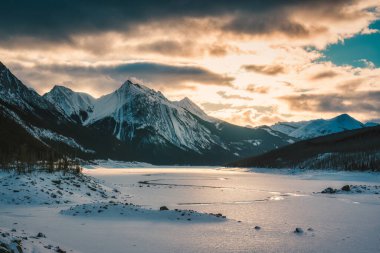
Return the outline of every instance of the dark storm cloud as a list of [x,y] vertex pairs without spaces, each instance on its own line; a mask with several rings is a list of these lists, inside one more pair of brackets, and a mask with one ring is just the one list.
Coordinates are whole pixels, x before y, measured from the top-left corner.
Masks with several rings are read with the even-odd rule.
[[282,73],[286,72],[285,71],[284,67],[280,65],[244,65],[241,67],[247,71],[254,72],[267,75],[276,75]]
[[232,21],[223,27],[225,31],[231,31],[236,33],[249,34],[253,34],[262,35],[274,33],[280,33],[288,35],[290,37],[306,37],[313,33],[317,33],[322,32],[328,29],[324,27],[315,27],[309,28],[304,26],[303,24],[288,20],[283,17],[279,16],[275,16],[265,17],[260,15],[258,16],[243,16],[234,18]]
[[[109,66],[107,65],[88,66],[76,65],[35,65],[32,70],[33,72],[44,73],[49,72],[57,74],[65,74],[71,77],[74,82],[76,78],[105,77],[121,82],[125,81],[128,78],[134,77],[140,80],[152,83],[154,85],[158,85],[173,86],[189,82],[208,85],[231,86],[233,78],[215,73],[198,66],[176,65],[171,65],[148,62],[135,62]],[[14,66],[19,69],[23,66]]]
[[238,1],[222,0],[217,2],[200,0],[184,1],[173,0],[164,2],[153,0],[138,1],[98,0],[81,0],[77,1],[63,0],[58,1],[50,0],[38,0],[34,1],[26,0],[2,0],[0,14],[0,37],[5,40],[17,37],[34,37],[54,41],[70,41],[72,35],[96,33],[110,31],[126,32],[141,24],[155,23],[165,21],[180,21],[186,18],[211,18],[230,17],[229,21],[219,26],[219,29],[235,33],[256,34],[266,34],[274,32],[280,32],[290,36],[305,36],[322,28],[310,28],[291,20],[291,14],[296,10],[302,11],[307,10],[329,17],[353,18],[342,14],[343,9],[354,1],[340,0],[333,1],[325,0],[316,1],[298,0],[285,1],[281,0],[254,1],[242,0]]
[[359,112],[374,113],[379,114],[380,102],[380,91],[373,91],[361,92],[356,92],[347,93],[339,94],[306,94],[290,96],[285,96],[280,98],[288,103],[291,110],[298,111],[323,112]]

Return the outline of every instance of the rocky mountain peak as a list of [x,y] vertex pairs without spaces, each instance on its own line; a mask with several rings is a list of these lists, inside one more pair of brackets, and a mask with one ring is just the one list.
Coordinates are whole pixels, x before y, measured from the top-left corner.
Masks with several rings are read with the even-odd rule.
[[5,65],[0,61],[0,71],[5,70],[3,69],[7,69]]

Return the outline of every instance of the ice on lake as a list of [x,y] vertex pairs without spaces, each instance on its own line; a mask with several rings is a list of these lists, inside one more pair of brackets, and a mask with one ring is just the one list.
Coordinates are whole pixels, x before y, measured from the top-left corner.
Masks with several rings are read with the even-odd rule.
[[[317,193],[328,187],[339,188],[347,184],[373,186],[380,186],[380,174],[376,173],[335,172],[327,171],[298,172],[279,170],[254,170],[228,169],[213,167],[182,167],[126,168],[119,168],[97,168],[85,169],[86,174],[97,178],[110,188],[115,187],[128,197],[128,201],[147,209],[157,210],[164,205],[171,209],[187,209],[194,210],[198,213],[221,213],[228,218],[223,222],[212,222],[206,219],[202,222],[188,222],[165,219],[136,219],[115,215],[101,215],[73,217],[58,213],[63,207],[41,206],[20,207],[7,205],[0,206],[0,225],[5,227],[18,226],[30,231],[42,231],[50,239],[82,252],[380,252],[380,195],[370,192],[364,192],[360,194],[323,194]],[[294,233],[295,228],[302,228],[303,233]]]

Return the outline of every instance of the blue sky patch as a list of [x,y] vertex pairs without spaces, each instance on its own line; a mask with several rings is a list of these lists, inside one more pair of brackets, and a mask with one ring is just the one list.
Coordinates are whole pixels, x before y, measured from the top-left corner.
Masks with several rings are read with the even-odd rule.
[[[375,33],[373,34],[360,34],[346,40],[342,43],[331,45],[325,50],[321,53],[324,53],[325,57],[323,60],[331,61],[337,65],[351,65],[357,67],[364,67],[368,65],[368,61],[374,63],[375,67],[380,67],[380,33]],[[376,29],[380,30],[380,20],[378,20],[369,26],[372,29]]]

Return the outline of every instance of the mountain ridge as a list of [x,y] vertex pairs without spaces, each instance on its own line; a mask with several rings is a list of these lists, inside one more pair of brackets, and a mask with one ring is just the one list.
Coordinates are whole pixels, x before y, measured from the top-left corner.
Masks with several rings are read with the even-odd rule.
[[[50,147],[66,152],[67,149],[81,157],[87,158],[108,158],[129,161],[143,161],[158,164],[182,164],[217,165],[239,157],[260,153],[289,144],[293,139],[281,133],[261,128],[249,129],[211,118],[189,99],[185,99],[178,102],[169,100],[160,92],[127,80],[115,91],[99,98],[94,99],[83,93],[78,93],[62,86],[56,86],[49,92],[42,96],[28,88],[12,74],[4,68],[0,86],[0,91],[10,96],[0,98],[0,103],[4,104],[12,113],[4,116],[9,117],[13,113],[22,120],[20,121],[10,118],[22,128],[28,130],[31,138],[39,139]],[[14,97],[26,98],[24,105],[13,101]],[[35,111],[32,116],[28,111]],[[8,134],[9,129],[5,129]]]
[[367,127],[367,126],[356,119],[345,113],[329,119],[317,119],[308,121],[292,122],[280,122],[275,124],[270,127],[273,129],[279,131],[288,135],[295,138],[302,139],[307,139],[339,132]]

